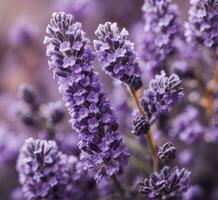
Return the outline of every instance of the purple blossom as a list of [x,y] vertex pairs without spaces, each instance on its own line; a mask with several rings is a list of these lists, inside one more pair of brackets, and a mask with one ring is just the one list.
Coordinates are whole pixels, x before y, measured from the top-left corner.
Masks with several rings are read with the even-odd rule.
[[174,42],[178,37],[182,38],[183,29],[182,24],[179,18],[178,13],[178,9],[176,5],[172,4],[171,0],[145,0],[142,9],[144,13],[144,19],[145,23],[144,30],[146,35],[143,42],[144,46],[142,49],[144,52],[143,60],[149,64],[149,68],[155,73],[159,72],[164,67],[164,63],[170,54],[171,54],[176,50]]
[[179,77],[175,74],[173,74],[168,77],[167,77],[165,72],[163,71],[162,70],[160,75],[156,75],[154,79],[150,81],[149,86],[149,88],[145,91],[143,96],[141,100],[141,104],[145,112],[145,113],[152,122],[157,114],[170,111],[174,105],[178,103],[184,95],[182,86],[181,85],[181,81]]
[[191,6],[189,12],[189,23],[186,24],[186,33],[187,39],[190,43],[191,41],[203,43],[203,45],[204,45],[209,48],[213,48],[216,52],[217,54],[218,40],[218,26],[217,22],[218,10],[218,2],[215,0],[191,0]]
[[68,156],[59,151],[57,144],[53,141],[40,140],[36,140],[29,138],[25,143],[22,148],[17,162],[17,169],[19,173],[19,180],[22,186],[22,190],[24,195],[27,199],[45,199],[52,200],[57,199],[70,200],[68,199],[83,200],[84,198],[84,194],[86,195],[86,199],[91,199],[95,198],[96,194],[95,189],[94,179],[89,178],[88,174],[81,168],[81,164],[75,156]]
[[144,182],[139,184],[139,191],[143,196],[144,197],[153,200],[157,200],[170,199],[174,200],[181,199],[183,193],[187,191],[190,187],[191,182],[190,179],[190,172],[184,168],[180,170],[176,167],[173,169],[171,171],[169,167],[164,167],[159,174],[155,173],[153,173],[150,177],[145,179]]
[[199,113],[198,113],[197,109],[191,106],[188,106],[183,113],[180,114],[174,119],[170,133],[170,135],[174,137],[177,136],[182,141],[188,144],[192,144],[198,140],[202,135],[204,131],[204,129],[203,127],[198,120]]
[[19,173],[19,180],[22,186],[22,190],[24,195],[27,199],[42,199],[40,198],[52,199],[54,198],[53,193],[54,188],[58,185],[58,174],[60,166],[59,167],[60,157],[60,153],[58,148],[55,142],[53,141],[36,140],[29,138],[25,143],[22,148],[17,162],[17,170]]
[[163,145],[164,146],[159,147],[158,152],[158,157],[159,157],[161,161],[166,162],[168,162],[174,159],[175,159],[176,155],[176,149],[173,145],[172,143],[168,142]]
[[118,79],[127,84],[134,90],[137,90],[141,88],[143,83],[140,76],[141,72],[139,66],[138,59],[134,48],[134,44],[130,42],[127,38],[129,34],[127,30],[124,27],[120,32],[116,23],[106,22],[103,26],[101,23],[95,33],[99,39],[94,41],[94,44],[99,60],[103,66],[106,72],[115,78]]
[[[98,182],[104,176],[111,176],[119,173],[122,171],[122,167],[127,163],[128,155],[127,151],[124,145],[122,137],[118,130],[118,125],[116,117],[115,117],[109,101],[101,86],[98,75],[94,70],[93,65],[94,56],[89,45],[89,40],[85,37],[85,33],[82,29],[81,24],[75,21],[72,15],[61,12],[59,13],[54,13],[50,23],[47,28],[47,32],[49,36],[45,38],[45,42],[47,45],[47,55],[51,57],[51,61],[49,61],[49,65],[58,79],[59,89],[62,94],[67,107],[72,118],[72,125],[79,133],[79,145],[83,152],[84,168],[93,168],[97,170],[95,178]],[[64,59],[69,58],[75,60],[68,65],[64,65]]]

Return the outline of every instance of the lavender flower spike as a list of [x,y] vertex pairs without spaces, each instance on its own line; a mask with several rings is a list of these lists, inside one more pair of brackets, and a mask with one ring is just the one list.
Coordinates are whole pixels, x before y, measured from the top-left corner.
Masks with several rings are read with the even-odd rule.
[[84,153],[83,157],[85,168],[93,168],[97,170],[95,178],[99,182],[103,176],[112,176],[121,172],[124,165],[126,165],[128,158],[128,153],[124,145],[122,137],[118,130],[118,125],[116,117],[115,117],[109,101],[101,86],[98,75],[93,68],[93,61],[94,57],[91,49],[89,45],[89,41],[86,37],[80,23],[74,21],[74,17],[72,15],[61,12],[59,13],[54,13],[50,23],[47,28],[47,32],[49,36],[45,38],[45,42],[47,45],[47,55],[50,56],[49,66],[57,77],[60,91],[63,95],[64,100],[72,118],[72,125],[79,133],[79,145]]
[[183,92],[183,88],[181,86],[181,81],[179,77],[175,74],[173,74],[168,77],[167,77],[165,72],[161,70],[161,74],[155,76],[155,79],[151,80],[149,84],[149,89],[145,90],[144,95],[141,101],[141,104],[144,110],[146,115],[151,119],[158,113],[167,112],[177,103],[180,101],[184,94]]
[[[83,200],[85,195],[86,199],[95,199],[96,194],[94,179],[89,178],[88,174],[81,169],[81,165],[77,158],[73,156],[68,156],[62,153],[59,149],[55,141],[36,140],[29,138],[25,143],[21,149],[17,163],[17,169],[19,173],[19,179],[22,186],[22,190],[25,197],[29,200],[37,199],[58,200],[62,199],[63,200],[75,199],[76,200]],[[93,187],[88,187],[91,183]]]
[[216,52],[218,55],[218,27],[217,23],[218,11],[218,4],[217,0],[191,0],[191,7],[189,11],[189,23],[187,23],[186,30],[186,35],[189,42],[191,41],[196,42],[196,41],[202,43],[207,47],[209,48],[213,48]]
[[28,200],[37,199],[42,199],[44,198],[49,199],[53,199],[53,190],[58,183],[58,174],[59,168],[60,154],[57,146],[55,142],[51,141],[36,140],[29,138],[25,143],[21,150],[17,163],[17,169],[19,173],[19,180],[22,186],[22,190],[25,196]]
[[145,35],[144,46],[142,54],[144,60],[153,71],[154,72],[158,72],[160,71],[169,55],[176,51],[175,42],[176,38],[183,37],[183,27],[180,19],[179,18],[179,13],[177,5],[173,4],[171,0],[144,0],[144,4],[142,8],[144,15],[145,27],[144,25]]
[[171,199],[173,200],[182,199],[182,195],[189,189],[191,185],[190,176],[190,172],[185,169],[184,168],[180,170],[176,167],[173,169],[171,171],[169,167],[164,167],[159,174],[155,173],[153,173],[150,177],[145,179],[144,182],[139,184],[139,191],[143,196],[151,200],[158,200]]
[[98,37],[98,40],[94,40],[94,44],[99,60],[102,64],[106,72],[115,78],[116,78],[127,84],[135,91],[141,88],[143,83],[140,77],[141,73],[137,59],[137,56],[134,48],[134,44],[130,42],[127,38],[128,34],[129,34],[125,28],[120,31],[116,23],[106,22],[103,26],[101,23],[95,33]]

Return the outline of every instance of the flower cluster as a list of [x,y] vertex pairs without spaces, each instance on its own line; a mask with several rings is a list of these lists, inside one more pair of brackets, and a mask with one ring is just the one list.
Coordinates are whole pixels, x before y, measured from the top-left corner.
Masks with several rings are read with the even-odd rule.
[[145,113],[151,121],[153,121],[157,114],[164,112],[168,112],[174,105],[180,101],[184,94],[183,89],[181,85],[181,81],[179,77],[175,74],[173,74],[168,77],[167,77],[165,72],[163,71],[162,70],[160,75],[156,75],[154,79],[150,81],[148,90],[145,90],[144,94],[141,100],[141,104],[145,112]]
[[[17,169],[19,173],[19,179],[22,186],[22,190],[25,196],[28,200],[37,199],[59,199],[68,200],[72,198],[78,200],[82,200],[81,195],[85,188],[85,184],[88,184],[89,180],[86,176],[84,170],[83,172],[78,164],[77,158],[73,156],[69,156],[65,155],[59,151],[57,144],[53,141],[40,140],[36,140],[29,138],[25,143],[21,149],[17,163]],[[82,183],[78,186],[78,180]],[[82,172],[84,175],[82,177]],[[85,192],[89,192],[88,190]],[[84,181],[85,176],[86,178]]]
[[107,73],[127,84],[135,91],[141,88],[143,84],[140,75],[141,73],[137,59],[138,59],[134,48],[134,44],[130,42],[127,38],[129,34],[125,28],[120,31],[116,23],[106,22],[103,26],[101,23],[95,33],[99,39],[94,41],[94,45],[97,52],[98,58]]
[[181,199],[181,195],[189,189],[190,185],[190,172],[184,169],[178,169],[177,167],[171,170],[170,169],[169,167],[164,167],[159,174],[155,173],[153,173],[150,177],[145,179],[144,182],[139,184],[139,192],[145,197],[152,200],[175,199],[173,200],[180,199]]
[[180,20],[178,16],[178,9],[176,5],[172,4],[171,0],[145,0],[144,5],[142,9],[144,13],[145,28],[144,28],[146,36],[144,40],[144,45],[143,50],[145,50],[143,58],[149,65],[153,72],[159,72],[161,68],[162,68],[167,57],[175,51],[175,47],[174,40],[178,37],[182,37],[183,28],[181,24]]
[[83,157],[84,163],[86,168],[94,168],[98,170],[95,177],[98,182],[104,175],[112,176],[121,172],[123,165],[127,164],[128,154],[124,145],[122,137],[118,130],[118,125],[116,117],[115,117],[109,101],[101,86],[98,75],[94,70],[92,62],[93,62],[94,56],[89,45],[89,41],[86,37],[80,23],[74,21],[74,19],[72,15],[61,12],[59,13],[54,13],[50,23],[47,28],[47,32],[49,36],[45,38],[45,42],[47,45],[47,55],[50,56],[49,66],[54,72],[58,79],[59,88],[62,94],[67,107],[71,115],[73,127],[79,132],[80,146],[84,153]]
[[21,150],[17,163],[17,169],[19,173],[19,179],[21,184],[23,188],[22,189],[24,194],[27,199],[36,199],[45,198],[52,199],[52,191],[58,183],[58,174],[59,170],[60,154],[56,143],[52,141],[48,141],[34,140],[31,138],[25,141],[25,143]]
[[206,47],[211,48],[213,48],[217,53],[218,41],[218,33],[217,35],[218,29],[217,21],[218,13],[218,2],[215,0],[191,0],[191,7],[189,11],[189,23],[186,24],[187,27],[186,32],[187,39],[189,42],[191,41],[203,43]]

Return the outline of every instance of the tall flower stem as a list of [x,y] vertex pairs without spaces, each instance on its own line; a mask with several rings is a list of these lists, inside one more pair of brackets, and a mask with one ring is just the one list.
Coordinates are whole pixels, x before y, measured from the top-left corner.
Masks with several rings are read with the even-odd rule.
[[[152,155],[153,167],[153,171],[158,171],[158,164],[159,166],[158,161],[156,146],[154,139],[153,139],[151,131],[150,130],[147,134],[147,138],[149,143]],[[133,98],[140,113],[140,114],[145,115],[145,114],[140,104],[139,99],[137,96],[136,92],[129,87],[130,91],[131,94]]]
[[124,192],[125,194],[124,190],[121,185],[116,176],[117,175],[112,175],[111,178],[115,187],[121,196],[124,197]]

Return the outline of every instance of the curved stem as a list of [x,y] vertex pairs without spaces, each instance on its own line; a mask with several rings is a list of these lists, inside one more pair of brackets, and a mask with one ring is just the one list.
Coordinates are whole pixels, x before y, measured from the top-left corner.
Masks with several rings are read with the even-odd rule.
[[[147,138],[150,145],[150,147],[152,155],[153,167],[153,171],[158,171],[158,164],[159,166],[158,161],[156,146],[154,139],[153,139],[151,131],[150,130],[147,134]],[[135,102],[138,109],[140,113],[140,114],[145,115],[145,114],[139,102],[139,100],[137,96],[135,91],[130,88],[129,88]]]

